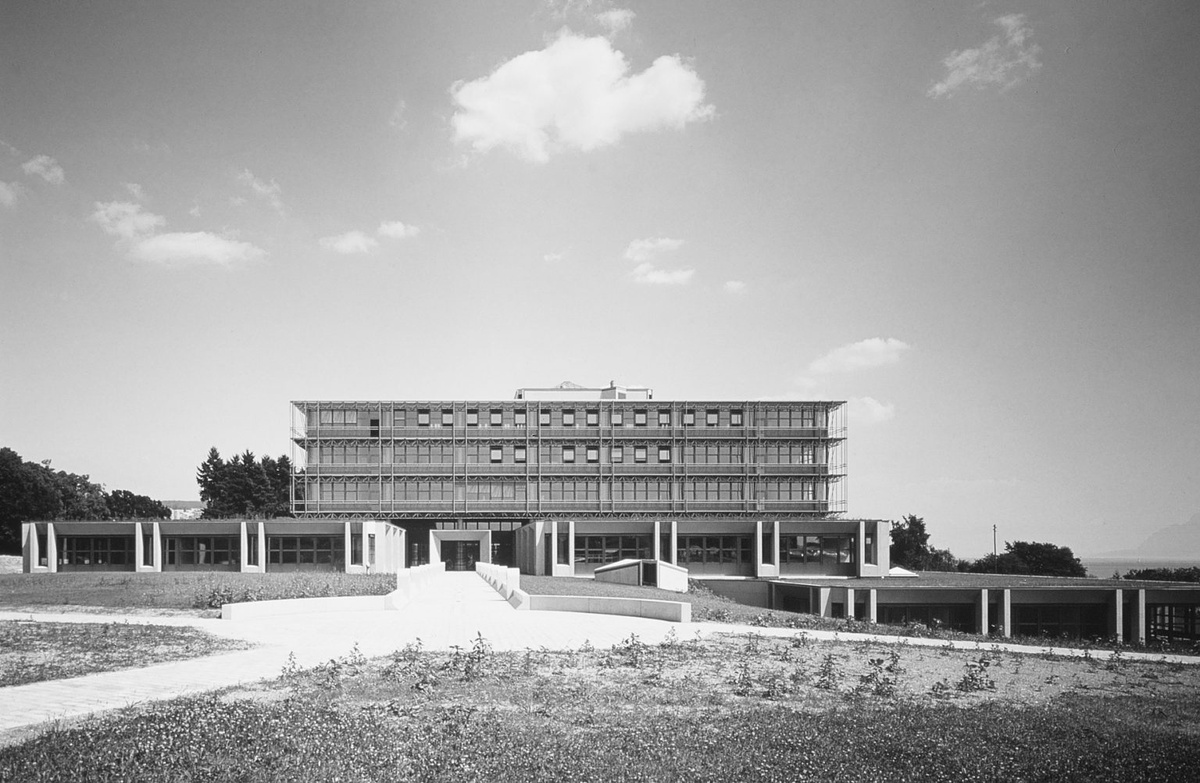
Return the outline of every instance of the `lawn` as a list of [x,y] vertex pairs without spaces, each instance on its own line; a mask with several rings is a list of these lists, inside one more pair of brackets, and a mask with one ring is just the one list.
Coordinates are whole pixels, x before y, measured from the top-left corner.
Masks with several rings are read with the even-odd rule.
[[0,751],[0,780],[486,781],[739,780],[839,781],[1194,780],[1200,765],[1200,673],[1196,668],[1122,661],[1105,662],[929,648],[733,635],[702,641],[673,639],[649,646],[632,637],[611,650],[492,652],[484,638],[469,648],[434,654],[413,645],[374,662],[354,655],[309,671],[288,671],[276,681],[137,709],[49,732]]
[[262,574],[227,572],[125,573],[74,573],[51,574],[0,574],[0,609],[29,609],[48,606],[99,607],[116,609],[213,610],[226,603],[275,599],[334,596],[383,595],[395,589],[396,577],[392,574],[355,575],[331,572],[268,573]]
[[89,624],[0,621],[0,687],[81,676],[101,672],[140,667],[167,662],[206,656],[221,652],[252,648],[253,644],[218,637],[194,628],[118,623]]

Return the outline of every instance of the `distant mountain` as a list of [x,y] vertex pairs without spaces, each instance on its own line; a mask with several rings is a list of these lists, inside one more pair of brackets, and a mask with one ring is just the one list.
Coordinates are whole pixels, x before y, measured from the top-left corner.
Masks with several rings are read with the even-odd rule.
[[1152,533],[1140,544],[1133,548],[1097,554],[1094,558],[1127,558],[1173,560],[1200,560],[1200,512],[1190,518],[1187,522],[1162,528]]

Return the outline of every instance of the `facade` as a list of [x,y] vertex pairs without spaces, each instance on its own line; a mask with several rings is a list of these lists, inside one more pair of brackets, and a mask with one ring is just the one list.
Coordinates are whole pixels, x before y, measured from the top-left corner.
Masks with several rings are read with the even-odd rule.
[[550,389],[519,389],[512,401],[302,401],[293,403],[294,515],[303,520],[366,519],[386,521],[406,531],[406,566],[441,560],[450,568],[471,568],[478,561],[519,567],[525,573],[563,576],[588,575],[598,566],[627,558],[658,559],[687,568],[692,575],[718,577],[867,576],[887,574],[887,546],[880,546],[882,522],[839,519],[845,508],[845,424],[843,402],[656,401],[650,388],[636,387],[587,388],[567,383]]

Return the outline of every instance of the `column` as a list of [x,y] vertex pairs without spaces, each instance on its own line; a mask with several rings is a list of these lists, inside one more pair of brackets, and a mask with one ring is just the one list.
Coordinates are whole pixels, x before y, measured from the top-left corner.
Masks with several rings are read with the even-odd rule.
[[673,517],[670,521],[670,543],[669,562],[675,565],[678,565],[677,559],[678,555],[678,521]]
[[1127,641],[1132,644],[1143,646],[1146,644],[1146,591],[1138,588],[1131,597],[1130,606],[1130,628],[1131,636]]
[[1011,638],[1013,631],[1013,621],[1010,589],[1002,589],[998,610],[999,614],[998,622],[1001,634],[1005,638]]
[[776,567],[776,575],[781,574],[780,565],[780,555],[781,523],[779,518],[771,521],[772,531],[773,561]]
[[39,564],[39,551],[37,527],[36,523],[27,522],[22,524],[22,539],[23,573],[31,573]]
[[1108,609],[1108,632],[1110,637],[1115,638],[1118,643],[1123,642],[1123,593],[1122,589],[1118,588],[1113,590],[1113,594]]
[[866,559],[866,549],[865,542],[866,524],[864,520],[859,520],[857,524],[856,547],[856,575],[861,577],[864,572],[864,567]]
[[569,569],[568,576],[575,576],[575,558],[574,554],[576,538],[576,519],[571,519],[568,523],[568,546],[567,553]]
[[763,577],[765,572],[762,543],[763,523],[761,519],[755,521],[755,529],[753,542],[754,562],[754,573],[755,577]]
[[823,587],[815,588],[817,595],[817,614],[822,617],[832,617],[831,598],[831,588]]
[[984,588],[979,590],[979,595],[976,600],[975,615],[975,621],[976,633],[987,636],[989,624],[989,593],[988,589]]
[[239,570],[242,572],[247,572],[251,570],[249,552],[249,542],[247,524],[246,520],[239,520]]
[[152,544],[153,550],[152,554],[153,572],[161,572],[163,567],[162,556],[162,543],[161,526],[159,521],[155,520],[152,525]]
[[653,556],[655,560],[662,560],[661,545],[661,523],[659,519],[655,518],[653,522]]
[[855,599],[856,597],[854,588],[845,588],[845,617],[851,619],[857,619],[855,611]]
[[[352,552],[351,547],[352,536],[350,520],[344,520],[343,525],[344,547],[344,554],[343,573],[351,573]],[[364,570],[366,562],[365,539],[363,556]]]
[[873,624],[878,622],[877,607],[877,590],[872,588],[867,591],[867,598],[866,605],[867,615],[866,620]]
[[47,565],[49,572],[56,573],[58,569],[58,563],[57,540],[54,523],[46,522],[47,536]]

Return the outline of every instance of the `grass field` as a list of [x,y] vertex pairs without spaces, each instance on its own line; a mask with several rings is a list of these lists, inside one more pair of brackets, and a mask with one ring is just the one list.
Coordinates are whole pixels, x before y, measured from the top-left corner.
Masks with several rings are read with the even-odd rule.
[[277,681],[198,698],[182,699],[61,729],[0,751],[0,780],[488,781],[492,780],[903,781],[1194,781],[1200,766],[1200,675],[1194,667],[1049,658],[892,645],[829,643],[741,635],[647,645],[632,637],[611,650],[492,652],[485,639],[450,653],[429,653],[414,645],[378,661],[351,656],[310,671],[288,671]]

